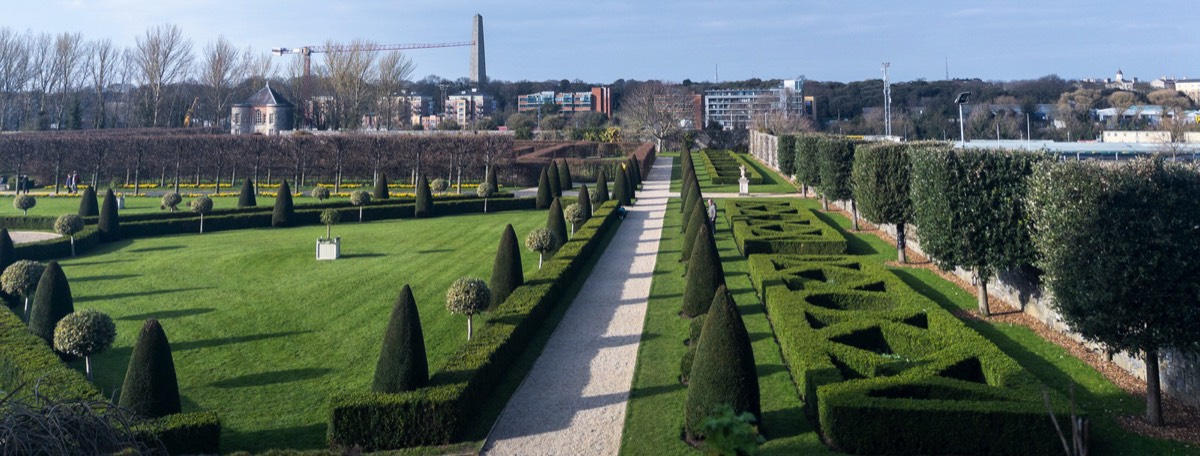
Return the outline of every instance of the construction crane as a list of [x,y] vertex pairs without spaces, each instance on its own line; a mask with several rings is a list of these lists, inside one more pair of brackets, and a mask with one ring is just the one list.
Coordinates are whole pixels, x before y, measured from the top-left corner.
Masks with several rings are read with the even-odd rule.
[[304,63],[304,71],[299,92],[306,127],[312,125],[311,111],[308,106],[309,90],[311,74],[311,55],[315,53],[371,52],[376,51],[395,51],[438,48],[475,46],[476,41],[464,41],[462,42],[425,43],[394,44],[390,45],[326,45],[308,46],[297,48],[290,48],[284,47],[271,49],[274,54],[280,56],[294,54],[303,55]]
[[183,124],[184,127],[191,127],[192,120],[196,109],[199,97],[195,97],[194,101],[186,112]]

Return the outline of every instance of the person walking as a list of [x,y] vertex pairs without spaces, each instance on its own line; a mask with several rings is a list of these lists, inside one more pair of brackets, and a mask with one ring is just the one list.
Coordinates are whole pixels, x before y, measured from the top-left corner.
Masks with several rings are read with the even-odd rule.
[[707,205],[707,217],[709,225],[710,232],[715,234],[715,222],[717,215],[717,209],[713,200],[710,198]]

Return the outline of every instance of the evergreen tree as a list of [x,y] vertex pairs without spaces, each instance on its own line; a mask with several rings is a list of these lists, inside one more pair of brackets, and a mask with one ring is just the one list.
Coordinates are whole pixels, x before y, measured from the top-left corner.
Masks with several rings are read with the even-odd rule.
[[573,182],[567,161],[565,159],[558,162],[559,181],[562,189],[564,190],[573,188]]
[[372,197],[375,200],[385,200],[389,198],[388,181],[385,173],[380,172],[374,183],[374,187]]
[[590,197],[590,193],[587,188],[586,184],[581,184],[580,190],[577,197],[577,203],[580,207],[582,213],[583,219],[581,223],[585,223],[592,217],[592,207]]
[[14,244],[7,228],[0,228],[0,272],[1,272],[16,261],[17,261]]
[[561,198],[555,198],[548,211],[547,228],[556,239],[556,245],[555,252],[568,241],[568,236],[566,224],[563,212],[561,206]]
[[290,187],[286,179],[281,181],[276,198],[271,223],[272,227],[283,227],[290,226],[294,220],[294,207]]
[[550,183],[548,175],[548,167],[543,167],[540,173],[538,183],[538,189],[536,197],[536,209],[548,209],[553,197],[553,192],[550,187]]
[[681,200],[684,204],[680,206],[680,212],[686,215],[686,209],[692,206],[686,204],[691,200],[693,193],[697,192],[700,187],[694,177],[689,179],[685,179],[682,183],[680,196]]
[[84,191],[81,198],[78,213],[80,217],[99,216],[99,209],[95,189],[89,186]]
[[257,206],[255,185],[252,179],[244,179],[242,187],[240,191],[238,200],[237,207],[253,207]]
[[109,242],[120,240],[120,226],[116,198],[112,190],[108,188],[103,203],[102,210],[99,217],[98,226],[100,233],[100,237],[102,241]]
[[691,153],[689,152],[685,152],[681,154],[681,182],[686,183],[688,180],[695,179],[695,171]]
[[635,157],[630,157],[628,161],[632,179],[631,182],[634,189],[639,188],[642,182],[642,177],[641,173],[640,164]]
[[681,250],[681,257],[682,261],[687,261],[691,258],[692,250],[698,236],[700,227],[708,227],[708,222],[707,211],[703,201],[696,199],[693,204],[693,208],[689,215],[687,228],[684,239],[683,247]]
[[55,328],[60,320],[74,311],[72,295],[68,281],[60,265],[55,261],[51,261],[43,272],[35,292],[28,323],[30,332],[46,341],[53,347]]
[[158,321],[152,318],[146,321],[134,345],[124,382],[120,392],[119,405],[145,418],[157,418],[181,412],[181,404],[174,363],[169,342],[166,335]]
[[380,357],[376,368],[372,391],[384,393],[397,393],[414,390],[425,386],[429,379],[427,355],[417,308],[410,286],[406,284],[402,289],[399,297],[394,305],[385,333]]
[[691,210],[699,200],[703,205],[703,195],[697,184],[694,184],[688,188],[691,190],[687,192],[687,196],[684,198],[682,211],[683,215],[682,221],[684,222],[681,226],[681,232],[686,233],[690,224],[691,219],[690,214]]
[[560,174],[557,169],[557,165],[555,161],[552,161],[548,167],[547,175],[548,175],[550,187],[553,197],[562,197],[562,183],[560,178]]
[[425,175],[421,175],[418,181],[416,191],[416,198],[414,216],[418,218],[434,217],[435,213],[435,208],[429,183]]
[[749,336],[735,303],[723,284],[716,291],[702,329],[690,373],[685,412],[685,428],[689,437],[696,439],[703,437],[702,422],[720,405],[730,405],[736,414],[751,413],[757,418],[761,417],[759,384],[753,352]]
[[601,167],[598,171],[595,190],[597,197],[597,202],[601,204],[609,200],[610,196],[607,182],[606,171]]
[[630,192],[628,185],[628,175],[626,171],[620,170],[617,174],[614,186],[613,199],[618,201],[618,206],[629,206],[631,202]]
[[894,224],[896,228],[896,236],[898,259],[902,264],[908,261],[905,253],[906,237],[906,225],[913,219],[913,208],[909,188],[911,165],[908,155],[909,143],[880,142],[856,146],[852,175],[854,198],[866,219],[877,224]]
[[688,318],[707,313],[717,287],[725,283],[724,272],[714,240],[706,224],[700,228],[693,246],[688,265],[686,276],[685,291],[683,297],[683,314]]
[[493,192],[498,192],[499,188],[495,170],[495,165],[489,166],[485,175],[485,182],[491,185]]
[[511,292],[524,283],[518,240],[512,225],[508,224],[502,234],[495,258],[489,284],[492,294],[492,302],[495,307],[501,305]]

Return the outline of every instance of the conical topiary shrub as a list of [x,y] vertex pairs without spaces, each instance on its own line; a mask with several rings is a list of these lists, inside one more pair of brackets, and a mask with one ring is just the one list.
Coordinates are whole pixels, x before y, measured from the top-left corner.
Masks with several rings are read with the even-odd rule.
[[618,170],[614,184],[614,188],[612,198],[617,201],[619,206],[626,206],[630,205],[630,199],[628,195],[628,174],[623,170]]
[[492,192],[498,192],[499,190],[498,182],[496,176],[495,170],[495,166],[489,166],[485,175],[485,182],[491,185]]
[[581,184],[581,186],[577,198],[577,204],[579,204],[583,219],[581,223],[586,223],[592,215],[592,211],[591,196],[586,184]]
[[93,187],[89,187],[84,190],[81,198],[78,213],[79,216],[83,217],[98,216],[99,214],[99,209],[97,199],[97,195]]
[[548,211],[547,228],[556,239],[556,248],[551,252],[557,252],[558,249],[567,242],[568,238],[566,223],[562,209],[560,198],[555,198]]
[[489,287],[492,293],[492,306],[500,306],[511,292],[524,283],[523,273],[518,240],[512,225],[508,224],[502,233],[495,258],[489,283]]
[[237,207],[253,207],[257,206],[255,185],[252,179],[245,179],[239,194]]
[[693,251],[690,256],[686,276],[686,281],[683,299],[683,315],[689,318],[706,313],[712,301],[713,294],[719,285],[724,285],[725,281],[723,269],[715,243],[706,224],[701,226],[693,246]]
[[538,189],[535,202],[537,209],[547,209],[549,206],[553,198],[553,191],[551,190],[547,167],[543,167],[539,175],[538,185]]
[[98,222],[98,228],[101,240],[105,242],[111,242],[120,240],[120,226],[116,198],[112,190],[110,188],[106,192]]
[[635,158],[631,157],[627,161],[629,170],[631,174],[631,183],[634,189],[639,187],[641,183],[641,177],[640,164]]
[[684,198],[683,203],[686,209],[682,211],[685,218],[681,219],[685,222],[681,225],[681,232],[686,233],[691,220],[690,217],[691,210],[695,205],[697,201],[702,201],[703,197],[702,193],[698,186],[693,185],[685,198]]
[[596,201],[601,204],[609,200],[610,196],[607,182],[606,171],[601,167],[598,171],[595,191]]
[[389,198],[388,181],[385,173],[380,172],[374,183],[374,187],[372,197],[375,200],[385,200]]
[[418,389],[426,385],[429,378],[427,356],[417,307],[410,286],[405,284],[393,308],[385,333],[380,357],[376,368],[372,391],[384,393],[396,393]]
[[286,227],[291,225],[294,220],[294,208],[291,190],[289,185],[286,179],[281,181],[276,198],[271,223],[272,227]]
[[147,319],[133,347],[123,385],[120,394],[119,405],[145,418],[156,418],[181,412],[181,405],[175,368],[169,342],[165,333],[156,319]]
[[0,228],[0,273],[18,259],[15,252],[15,247],[7,228]]
[[28,325],[31,333],[41,338],[53,346],[55,328],[60,320],[74,311],[72,292],[67,279],[60,265],[55,261],[51,261],[45,269],[38,283],[30,312]]
[[723,284],[717,289],[702,330],[690,372],[685,411],[685,427],[688,437],[695,439],[703,438],[703,421],[720,405],[731,406],[736,414],[749,413],[761,420],[760,394],[754,356],[747,330],[734,302]]
[[547,173],[551,190],[553,197],[562,197],[562,183],[560,178],[560,174],[557,170],[556,162],[552,161],[548,167]]
[[418,218],[423,218],[432,217],[436,214],[431,190],[426,176],[423,173],[418,180],[417,186],[415,190],[416,198],[414,212],[414,216]]
[[562,189],[567,190],[573,188],[573,181],[570,173],[569,166],[566,160],[559,160],[558,165],[559,181]]
[[688,261],[691,257],[693,246],[698,236],[699,228],[708,226],[707,219],[707,211],[702,201],[696,200],[693,205],[693,208],[689,215],[687,228],[681,250],[681,261]]
[[681,182],[696,178],[694,165],[690,151],[681,153]]

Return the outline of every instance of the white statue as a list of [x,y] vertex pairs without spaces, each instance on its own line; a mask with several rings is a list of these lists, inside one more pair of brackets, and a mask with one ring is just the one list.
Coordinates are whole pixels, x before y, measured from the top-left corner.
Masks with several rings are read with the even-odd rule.
[[740,177],[745,178],[745,173],[746,169],[744,165],[740,165],[739,167],[740,173]]

